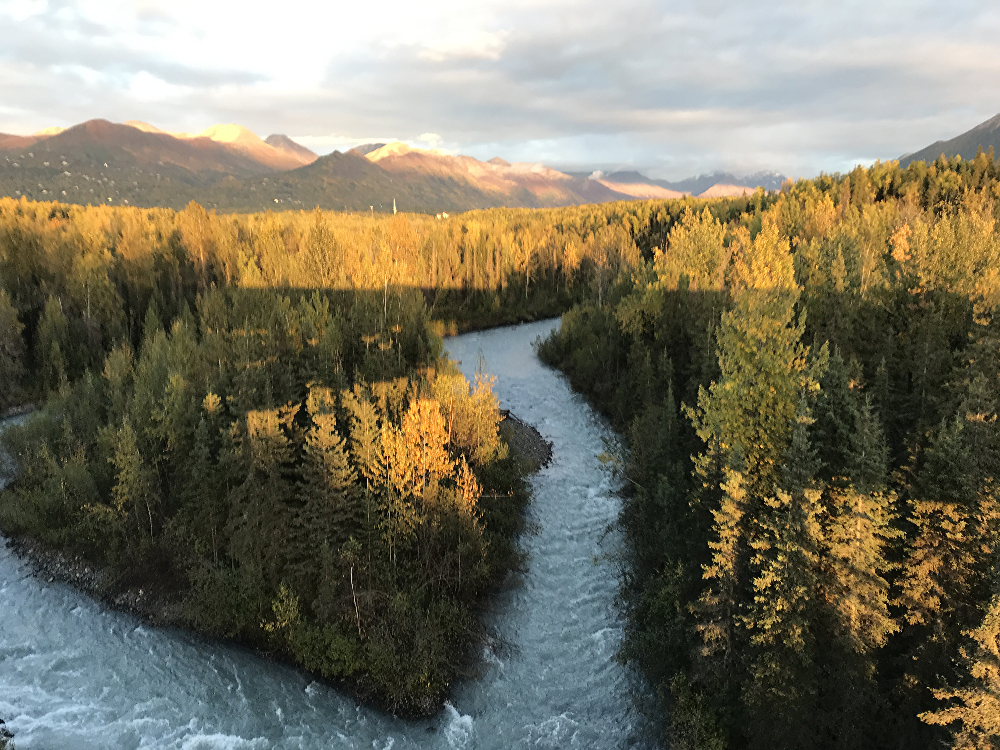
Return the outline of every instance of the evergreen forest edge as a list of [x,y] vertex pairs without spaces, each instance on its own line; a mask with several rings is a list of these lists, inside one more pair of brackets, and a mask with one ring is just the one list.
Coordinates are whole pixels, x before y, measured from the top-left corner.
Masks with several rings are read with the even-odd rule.
[[902,171],[895,162],[797,182],[737,217],[723,217],[712,207],[688,211],[653,255],[619,277],[602,305],[588,300],[563,316],[561,329],[537,347],[543,360],[559,367],[622,432],[625,443],[606,457],[624,487],[621,523],[631,543],[621,568],[628,625],[622,657],[648,675],[665,707],[670,748],[996,748],[1000,734],[1000,502],[994,477],[1000,476],[1000,330],[999,172],[990,152],[973,159],[914,163]]

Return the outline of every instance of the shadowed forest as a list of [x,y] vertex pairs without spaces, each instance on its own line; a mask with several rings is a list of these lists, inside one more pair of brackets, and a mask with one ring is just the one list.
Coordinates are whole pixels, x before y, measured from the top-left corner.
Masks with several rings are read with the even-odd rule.
[[914,164],[902,171],[895,163],[797,182],[757,209],[729,221],[709,209],[688,211],[651,258],[618,279],[601,304],[590,301],[564,315],[561,331],[539,346],[542,359],[559,366],[620,428],[626,444],[608,460],[623,479],[623,524],[631,543],[622,590],[630,621],[623,656],[650,677],[665,705],[671,748],[995,748],[1000,728],[1000,599],[998,591],[1000,436],[996,415],[1000,396],[1000,239],[997,228],[1000,175],[990,153],[971,160]]
[[441,220],[422,216],[371,217],[317,212],[215,216],[192,204],[181,212],[0,201],[0,355],[5,405],[48,398],[42,418],[6,433],[21,479],[0,498],[0,528],[76,552],[168,593],[179,623],[278,653],[404,712],[427,713],[474,661],[477,606],[518,562],[515,541],[526,496],[523,466],[509,452],[488,380],[468,384],[442,356],[441,334],[564,313],[561,331],[538,347],[618,427],[624,442],[606,458],[621,480],[628,552],[621,562],[629,627],[621,657],[643,671],[663,701],[672,748],[992,747],[1000,725],[1000,599],[995,598],[1000,537],[1000,439],[996,424],[1000,339],[993,313],[1000,302],[1000,171],[989,154],[969,161],[873,165],[737,200],[622,203],[547,210],[487,210]]

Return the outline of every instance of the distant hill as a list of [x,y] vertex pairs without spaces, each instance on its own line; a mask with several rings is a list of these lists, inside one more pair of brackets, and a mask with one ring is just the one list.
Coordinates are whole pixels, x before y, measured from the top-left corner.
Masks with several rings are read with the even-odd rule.
[[674,199],[683,197],[689,193],[669,189],[653,182],[646,180],[639,180],[631,179],[625,182],[620,176],[616,179],[601,178],[596,180],[605,187],[613,191],[638,199]]
[[24,136],[8,134],[0,134],[0,150],[24,148],[30,146],[39,140],[39,137],[33,136]]
[[699,194],[697,197],[702,198],[737,197],[743,197],[752,194],[756,188],[744,185],[735,185],[731,184],[717,183]]
[[[754,189],[760,186],[766,190],[779,190],[787,178],[784,174],[770,171],[761,171],[755,173],[739,176],[726,172],[716,172],[711,174],[701,175],[674,182],[659,180],[650,180],[651,183],[671,190],[694,195],[699,195],[716,185],[732,185]],[[621,181],[625,177],[643,177],[638,172],[620,172],[607,175],[606,180]]]
[[943,154],[950,159],[959,154],[963,159],[973,159],[980,147],[985,153],[991,148],[1000,154],[1000,113],[973,128],[949,140],[940,140],[916,152],[899,157],[900,166],[905,168],[910,162],[919,161],[932,162]]
[[[649,178],[636,171],[619,171],[603,175],[601,179],[605,184],[626,185],[638,186],[643,184],[657,187],[676,194],[687,194],[703,197],[738,196],[762,186],[766,190],[779,190],[788,177],[777,172],[763,171],[741,176],[725,172],[717,172],[674,182]],[[647,197],[658,197],[651,194]]]
[[300,161],[302,165],[311,163],[318,158],[316,154],[309,149],[297,143],[287,136],[282,134],[272,134],[263,141],[267,144],[278,150],[292,155]]
[[312,164],[286,172],[240,179],[229,178],[219,181],[205,195],[202,205],[228,211],[253,211],[282,208],[312,208],[316,206],[331,210],[391,211],[394,198],[399,210],[421,212],[455,211],[508,205],[501,196],[493,197],[485,194],[464,180],[445,175],[397,175],[372,162],[354,149],[344,153],[337,151],[317,159]]
[[367,159],[401,178],[410,179],[421,175],[467,182],[498,205],[515,205],[532,207],[567,205],[624,199],[631,196],[558,171],[537,163],[510,163],[496,157],[485,163],[468,156],[447,154],[437,150],[416,149],[397,141],[364,153]]
[[[138,120],[119,125],[105,120],[92,120],[65,130],[54,128],[29,136],[0,134],[0,195],[88,204],[182,207],[192,200],[221,211],[253,211],[288,208],[391,211],[394,203],[400,211],[437,212],[496,207],[547,207],[622,200],[675,198],[694,192],[687,184],[698,186],[697,179],[673,185],[631,171],[612,174],[568,174],[537,163],[509,163],[498,156],[486,162],[467,156],[409,146],[401,142],[369,144],[321,157],[287,137],[276,133],[263,140],[250,130],[235,124],[215,125],[199,133],[170,133]],[[738,195],[746,183],[731,178],[719,194]]]

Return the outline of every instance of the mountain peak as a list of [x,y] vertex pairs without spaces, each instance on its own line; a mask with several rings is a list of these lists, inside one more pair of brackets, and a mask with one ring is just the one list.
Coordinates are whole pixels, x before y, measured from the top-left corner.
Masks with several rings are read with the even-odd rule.
[[255,145],[262,144],[265,142],[252,131],[245,127],[231,123],[227,124],[216,124],[204,130],[198,136],[207,137],[214,141],[222,143],[236,143],[246,145]]
[[365,154],[368,159],[373,162],[377,162],[382,159],[394,156],[401,156],[416,150],[404,143],[399,141],[395,141],[384,145]]
[[367,154],[371,153],[385,146],[385,143],[370,143],[366,144],[361,144],[350,150],[356,152],[362,156],[367,156]]
[[414,147],[400,141],[395,141],[381,146],[366,153],[365,156],[374,163],[387,158],[404,156],[411,153],[434,156],[445,157],[450,155],[447,151],[436,149],[426,149]]
[[303,164],[311,163],[317,159],[317,155],[309,149],[296,142],[286,135],[280,134],[270,134],[264,141],[264,143],[280,151],[293,156],[301,160]]

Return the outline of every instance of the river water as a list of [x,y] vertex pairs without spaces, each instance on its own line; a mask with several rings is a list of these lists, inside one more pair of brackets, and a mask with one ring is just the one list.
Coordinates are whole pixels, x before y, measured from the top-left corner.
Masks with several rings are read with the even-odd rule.
[[486,619],[498,645],[485,649],[481,675],[457,685],[443,711],[432,720],[408,722],[369,709],[296,669],[265,660],[250,652],[174,630],[147,627],[128,615],[110,611],[66,585],[41,582],[7,549],[0,546],[0,714],[14,733],[18,750],[82,750],[92,748],[262,749],[363,748],[377,750],[417,748],[646,748],[648,731],[635,705],[639,682],[614,660],[624,624],[615,606],[617,573],[610,559],[621,540],[610,529],[620,506],[597,459],[608,429],[559,374],[539,364],[530,343],[558,323],[550,321],[452,337],[445,345],[470,379],[478,364],[495,377],[500,404],[535,426],[553,445],[553,462],[533,478],[533,499],[527,511],[530,531],[522,537],[528,567],[520,582],[498,596]]

